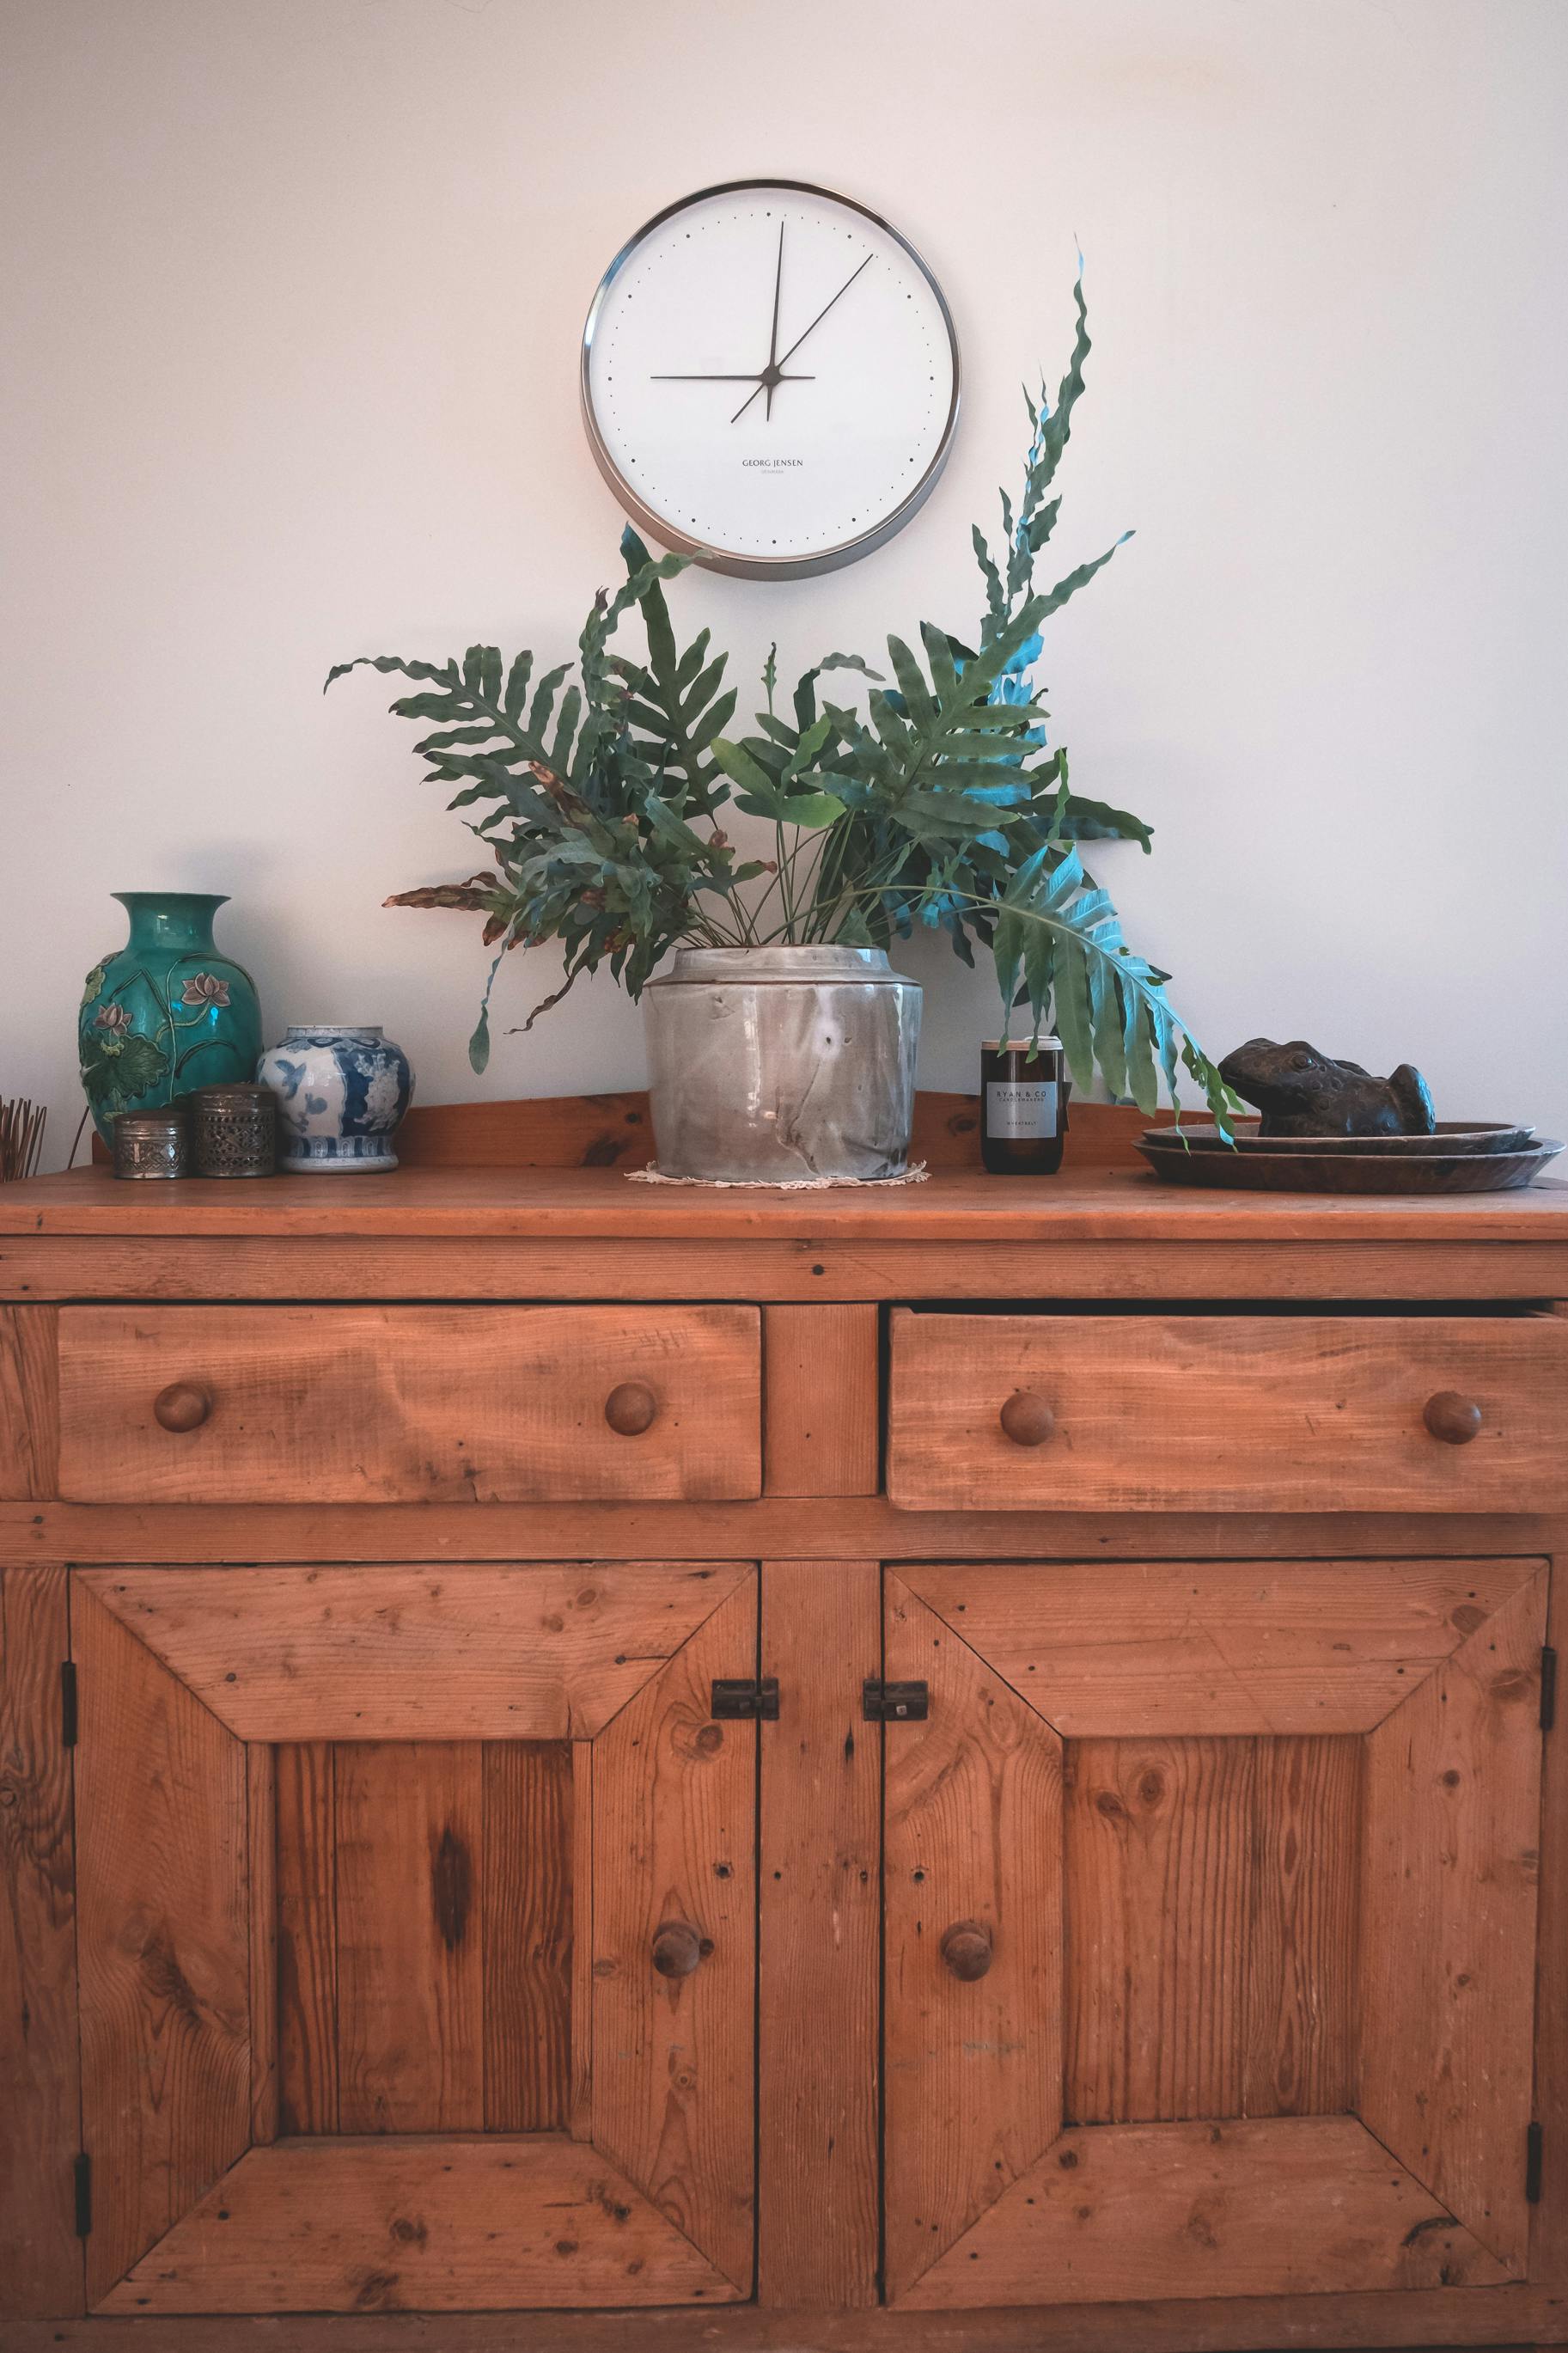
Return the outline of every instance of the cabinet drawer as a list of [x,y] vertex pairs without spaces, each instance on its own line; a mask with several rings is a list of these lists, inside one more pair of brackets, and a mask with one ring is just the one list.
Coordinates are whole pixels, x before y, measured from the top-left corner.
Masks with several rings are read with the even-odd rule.
[[753,1306],[65,1308],[59,1317],[60,1493],[67,1500],[166,1503],[653,1500],[745,1500],[760,1493],[760,1316]]
[[1548,1510],[1568,1504],[1568,1320],[1542,1316],[951,1315],[897,1310],[892,1320],[888,1483],[892,1503],[909,1509]]

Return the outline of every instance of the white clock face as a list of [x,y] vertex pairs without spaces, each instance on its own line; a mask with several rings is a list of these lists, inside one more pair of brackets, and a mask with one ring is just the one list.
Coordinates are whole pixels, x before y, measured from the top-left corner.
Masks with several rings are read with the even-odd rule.
[[888,226],[853,204],[817,189],[780,183],[745,183],[706,192],[668,209],[641,231],[607,271],[589,316],[583,357],[584,410],[600,467],[638,521],[662,541],[721,571],[783,577],[826,569],[870,551],[909,519],[936,480],[951,438],[958,405],[958,352],[944,301],[918,255]]

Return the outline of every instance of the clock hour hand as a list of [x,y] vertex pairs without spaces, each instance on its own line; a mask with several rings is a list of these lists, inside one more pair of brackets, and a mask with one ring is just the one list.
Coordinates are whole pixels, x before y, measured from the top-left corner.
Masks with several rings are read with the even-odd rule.
[[[771,400],[771,384],[785,380],[781,372],[784,364],[875,257],[868,253],[849,277],[802,332],[776,364],[772,361],[758,383],[757,392],[768,387]],[[738,420],[757,396],[754,391],[731,419],[732,423]],[[782,236],[781,232],[781,268],[782,264]]]

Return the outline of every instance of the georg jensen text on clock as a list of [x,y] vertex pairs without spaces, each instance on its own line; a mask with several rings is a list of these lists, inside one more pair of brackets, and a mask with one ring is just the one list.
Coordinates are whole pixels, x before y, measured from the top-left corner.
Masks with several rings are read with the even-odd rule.
[[755,180],[709,189],[669,206],[639,230],[609,267],[594,298],[584,336],[581,377],[584,419],[598,465],[633,518],[663,543],[717,570],[748,576],[796,577],[845,565],[884,543],[918,510],[939,475],[952,438],[959,404],[959,359],[952,322],[939,286],[913,248],[883,220],[851,200],[801,183]]

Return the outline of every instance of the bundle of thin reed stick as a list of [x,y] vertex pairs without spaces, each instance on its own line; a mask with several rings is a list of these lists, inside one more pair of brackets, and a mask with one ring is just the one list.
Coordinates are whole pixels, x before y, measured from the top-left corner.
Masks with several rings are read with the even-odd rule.
[[47,1107],[21,1098],[0,1101],[0,1182],[19,1180],[35,1174],[41,1155]]

